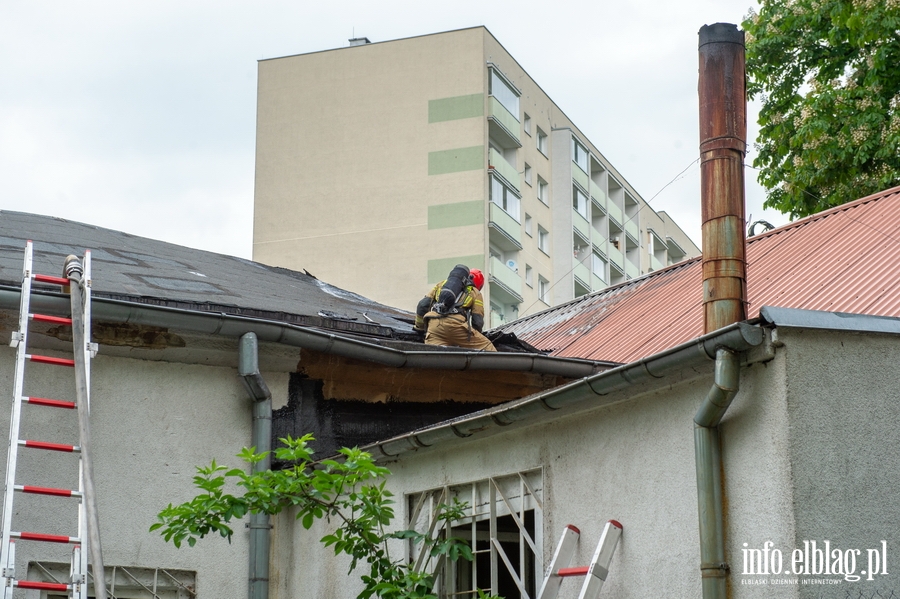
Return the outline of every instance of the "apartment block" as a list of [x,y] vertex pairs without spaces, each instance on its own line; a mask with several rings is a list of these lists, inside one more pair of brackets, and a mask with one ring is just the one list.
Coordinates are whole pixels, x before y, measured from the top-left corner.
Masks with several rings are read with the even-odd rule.
[[645,274],[701,252],[665,212],[655,212],[485,27],[472,28],[379,43],[351,39],[350,47],[260,61],[253,255],[255,261],[313,273],[333,284],[390,305],[412,310],[418,300],[458,262],[488,274],[484,292],[491,327]]

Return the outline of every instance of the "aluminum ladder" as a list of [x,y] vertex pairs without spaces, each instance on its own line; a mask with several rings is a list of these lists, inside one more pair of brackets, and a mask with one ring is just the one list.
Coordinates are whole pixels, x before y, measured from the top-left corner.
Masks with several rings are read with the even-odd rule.
[[569,567],[580,533],[579,529],[572,525],[567,525],[555,552],[539,593],[536,599],[556,599],[558,595],[563,579],[567,577],[581,576],[585,577],[578,599],[597,599],[608,574],[608,569],[623,528],[620,523],[610,519],[605,525],[599,542],[589,566],[581,567]]
[[[1,599],[12,599],[15,588],[65,592],[71,599],[88,599],[88,521],[96,512],[84,500],[93,494],[85,492],[86,479],[90,486],[90,464],[87,458],[86,420],[89,407],[90,359],[96,354],[96,345],[90,342],[90,251],[86,252],[82,264],[73,256],[67,258],[65,268],[68,278],[33,273],[33,243],[29,240],[26,244],[22,279],[18,330],[13,332],[10,345],[16,349],[13,400],[8,449],[0,544],[0,573],[3,585]],[[17,492],[64,498],[78,502],[77,529],[75,536],[13,530],[14,498]],[[75,454],[78,461],[78,490],[20,484],[16,481],[18,454],[20,448]],[[29,541],[72,544],[71,575],[67,584],[26,580],[24,572],[16,572],[16,541]],[[78,410],[81,434],[80,446],[53,442],[20,439],[21,420],[32,408],[22,411],[23,404],[37,408],[50,408]],[[27,362],[75,369],[76,402],[23,395]],[[28,329],[31,321],[72,327],[74,357],[70,359],[28,353]],[[32,283],[68,288],[72,299],[73,311],[72,318],[30,313]],[[96,584],[104,588],[102,573]],[[32,376],[30,380],[40,383],[40,376]]]

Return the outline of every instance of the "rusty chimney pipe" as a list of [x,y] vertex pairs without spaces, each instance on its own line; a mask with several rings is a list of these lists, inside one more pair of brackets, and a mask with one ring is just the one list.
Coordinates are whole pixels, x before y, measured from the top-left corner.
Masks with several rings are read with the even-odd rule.
[[746,319],[746,290],[744,173],[743,164],[746,148],[746,106],[744,33],[733,24],[718,23],[704,26],[699,30],[699,87],[702,229],[702,261],[704,304],[704,333],[709,332]]

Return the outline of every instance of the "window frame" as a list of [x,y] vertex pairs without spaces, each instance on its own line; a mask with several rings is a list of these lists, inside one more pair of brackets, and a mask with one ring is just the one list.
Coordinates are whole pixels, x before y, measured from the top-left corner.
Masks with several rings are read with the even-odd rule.
[[548,157],[548,137],[539,126],[537,128],[536,143],[536,147],[541,154],[545,157]]
[[545,205],[549,206],[549,201],[548,197],[549,190],[549,186],[548,182],[538,175],[537,188],[537,197],[539,201]]
[[549,231],[545,229],[538,223],[538,249],[545,254],[549,256]]
[[[490,188],[490,201],[496,205],[514,219],[517,223],[521,223],[521,197],[512,187],[508,185],[498,176],[492,174]],[[496,195],[498,188],[503,192],[501,198],[497,198]]]
[[[499,103],[518,121],[520,120],[520,102],[521,92],[496,66],[491,64],[489,67],[490,74],[488,79],[489,87],[489,96],[496,98]],[[502,89],[509,93],[508,94],[502,93],[498,94],[494,92],[495,88],[495,80],[502,84]],[[513,106],[507,105],[510,101],[510,97],[514,98]]]

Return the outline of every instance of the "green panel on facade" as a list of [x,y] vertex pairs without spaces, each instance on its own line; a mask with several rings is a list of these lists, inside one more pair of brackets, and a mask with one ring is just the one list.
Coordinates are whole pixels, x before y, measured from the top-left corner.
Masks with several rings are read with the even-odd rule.
[[472,268],[484,269],[484,254],[479,255],[464,256],[431,260],[428,261],[428,283],[435,284],[445,279],[453,268],[458,264],[462,264]]
[[480,117],[484,115],[484,98],[483,94],[473,94],[444,98],[429,101],[429,123],[434,123],[476,117]]
[[472,225],[481,225],[484,221],[484,201],[471,201],[437,205],[428,207],[428,229],[436,229]]
[[485,169],[484,146],[475,146],[471,147],[430,152],[428,158],[428,175],[436,175],[466,171]]

